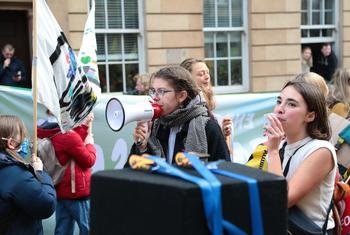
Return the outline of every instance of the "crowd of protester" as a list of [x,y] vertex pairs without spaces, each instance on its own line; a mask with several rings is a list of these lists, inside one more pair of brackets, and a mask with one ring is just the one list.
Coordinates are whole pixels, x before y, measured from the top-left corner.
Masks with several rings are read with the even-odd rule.
[[[331,133],[328,117],[332,111],[344,118],[349,118],[350,102],[350,72],[346,69],[337,69],[337,60],[329,44],[323,44],[319,58],[313,58],[311,47],[304,47],[302,51],[302,72],[284,85],[280,91],[272,114],[267,115],[267,122],[264,128],[265,141],[254,150],[262,153],[253,153],[247,165],[285,177],[288,185],[288,208],[296,206],[308,217],[321,228],[326,223],[327,234],[335,234],[336,220],[327,213],[331,203],[338,173],[336,151],[334,147],[329,141]],[[73,234],[76,221],[81,234],[89,234],[89,203],[91,168],[96,162],[96,152],[91,126],[94,116],[90,115],[77,127],[66,133],[61,133],[56,117],[47,109],[48,119],[38,127],[38,138],[51,138],[57,158],[62,165],[68,164],[62,181],[55,186],[50,177],[43,169],[43,165],[39,158],[33,153],[28,162],[19,154],[27,135],[25,126],[18,116],[0,115],[0,175],[3,180],[0,188],[0,234],[43,234],[41,220],[50,216],[56,211],[56,225],[55,234]],[[177,151],[186,151],[208,156],[209,161],[219,160],[234,161],[232,154],[233,120],[229,117],[221,117],[213,112],[216,104],[209,70],[204,60],[189,58],[176,65],[162,68],[150,75],[144,74],[135,76],[135,89],[129,94],[149,95],[153,102],[162,107],[162,113],[158,119],[151,121],[138,121],[133,132],[134,143],[130,150],[130,154],[149,154],[159,156],[173,165]],[[4,85],[15,85],[26,78],[23,64],[14,57],[14,47],[9,44],[3,47],[0,70],[0,83]],[[253,156],[259,156],[258,162],[252,163]],[[262,155],[265,162],[261,164]],[[40,199],[35,197],[40,194]]]

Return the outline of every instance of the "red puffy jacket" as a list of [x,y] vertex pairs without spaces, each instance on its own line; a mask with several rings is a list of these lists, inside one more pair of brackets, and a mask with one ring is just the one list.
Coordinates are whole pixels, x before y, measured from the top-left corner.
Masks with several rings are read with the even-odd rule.
[[56,155],[61,165],[69,164],[60,183],[55,186],[58,199],[75,199],[84,198],[90,196],[90,189],[91,167],[95,164],[96,158],[96,151],[94,145],[90,144],[85,144],[84,141],[88,133],[88,127],[85,125],[81,125],[63,134],[62,133],[58,134],[61,130],[58,128],[48,129],[38,128],[37,130],[38,138],[44,138],[51,137],[52,143],[54,147]]

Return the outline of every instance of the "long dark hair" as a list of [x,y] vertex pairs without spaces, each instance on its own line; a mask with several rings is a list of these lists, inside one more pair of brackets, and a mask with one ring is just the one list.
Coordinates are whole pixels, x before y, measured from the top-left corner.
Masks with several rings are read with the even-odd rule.
[[329,123],[328,118],[325,98],[323,94],[319,88],[314,85],[301,81],[291,80],[293,81],[288,81],[285,85],[282,90],[289,86],[294,87],[299,94],[303,97],[307,106],[309,112],[315,112],[315,119],[307,124],[307,133],[311,138],[325,140],[329,140],[331,136],[331,132]]

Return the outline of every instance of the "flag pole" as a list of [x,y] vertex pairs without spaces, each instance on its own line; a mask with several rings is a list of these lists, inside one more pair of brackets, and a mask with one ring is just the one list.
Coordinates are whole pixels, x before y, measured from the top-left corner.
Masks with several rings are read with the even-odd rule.
[[38,110],[37,103],[37,6],[36,1],[38,0],[32,0],[33,6],[32,5],[33,10],[33,16],[32,37],[32,50],[33,55],[32,64],[32,85],[33,105],[33,138],[32,136],[33,144],[33,152],[36,156],[37,154],[37,108]]

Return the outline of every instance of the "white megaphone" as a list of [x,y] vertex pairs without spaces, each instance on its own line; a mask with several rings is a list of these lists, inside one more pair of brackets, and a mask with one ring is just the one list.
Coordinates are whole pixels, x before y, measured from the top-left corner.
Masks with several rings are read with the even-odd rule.
[[122,127],[128,123],[133,121],[150,120],[155,119],[160,117],[162,110],[160,106],[149,101],[137,104],[131,105],[124,105],[116,98],[111,98],[108,102],[106,106],[105,114],[107,123],[113,131],[119,131]]

